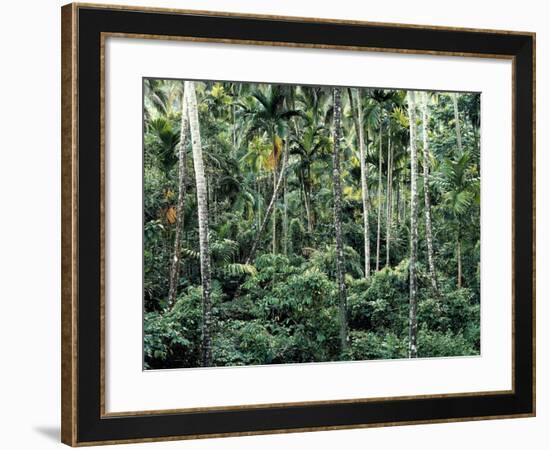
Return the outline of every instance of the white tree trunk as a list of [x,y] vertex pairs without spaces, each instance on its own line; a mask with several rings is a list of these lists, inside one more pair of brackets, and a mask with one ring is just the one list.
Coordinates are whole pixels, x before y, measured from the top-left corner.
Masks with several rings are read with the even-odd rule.
[[382,197],[382,121],[380,122],[379,137],[379,152],[378,156],[379,160],[378,169],[378,192],[377,199],[378,203],[377,226],[376,256],[376,264],[375,269],[378,273],[379,269],[380,255],[381,225],[381,219]]
[[[455,127],[457,143],[458,151],[461,156],[462,154],[462,145],[460,123],[459,113],[458,106],[458,93],[452,93],[451,95],[453,102],[455,123]],[[462,283],[462,271],[461,250],[461,246],[460,233],[458,233],[457,244],[457,286],[460,290]]]
[[262,234],[266,227],[274,207],[278,192],[282,183],[283,178],[285,175],[288,157],[288,152],[285,150],[283,150],[282,162],[278,178],[276,182],[272,197],[268,206],[266,210],[264,218],[251,248],[251,250],[244,264],[249,264],[253,259],[257,250]]
[[364,264],[364,272],[365,278],[369,278],[370,274],[370,248],[369,209],[369,205],[368,198],[369,194],[367,181],[368,177],[366,162],[366,157],[365,142],[363,130],[363,114],[359,89],[354,89],[355,93],[355,98],[357,106],[355,110],[354,103],[355,103],[352,90],[350,88],[349,92],[350,102],[356,130],[356,134],[360,153],[360,170],[363,217],[363,226],[364,254],[365,259]]
[[202,150],[196,95],[194,82],[185,81],[185,95],[187,99],[193,158],[196,183],[199,230],[200,262],[203,296],[202,354],[202,365],[205,367],[211,366],[212,362],[211,328],[212,324],[211,283],[210,253],[209,242],[209,226],[207,189]]
[[387,186],[386,190],[387,194],[386,205],[386,262],[385,264],[388,268],[390,264],[391,231],[392,231],[392,198],[393,180],[392,176],[393,172],[393,151],[391,143],[391,132],[392,131],[388,130],[388,144],[387,155],[388,159],[387,180]]
[[[284,183],[283,188],[283,251],[285,256],[289,255],[288,254],[288,209],[287,186],[287,180],[285,176],[282,183]],[[288,153],[288,138],[285,142],[285,148],[284,150],[287,155]]]
[[415,91],[407,91],[408,105],[408,109],[410,132],[410,158],[411,180],[411,196],[410,239],[410,285],[409,308],[409,358],[417,358],[417,269],[418,227],[417,220],[418,210],[417,187],[417,170],[416,129],[415,96]]
[[179,280],[180,266],[181,240],[184,223],[184,212],[186,189],[186,149],[189,137],[189,124],[187,110],[187,103],[184,91],[183,90],[182,95],[181,130],[180,131],[180,139],[178,149],[178,200],[176,210],[176,224],[173,253],[170,271],[168,305],[170,309],[175,302]]
[[452,93],[451,95],[453,103],[454,111],[455,125],[456,137],[457,141],[457,145],[460,155],[462,152],[462,144],[460,127],[460,123],[458,105],[458,94],[456,93]]
[[459,235],[457,242],[457,272],[457,288],[461,290],[462,284],[462,273],[461,252],[461,242],[460,237]]
[[[274,203],[274,209],[272,215],[272,253],[275,254],[277,253],[277,240],[276,236],[277,236],[276,232],[277,222],[277,211]],[[277,202],[277,161],[275,161],[275,165],[273,171],[273,197]]]
[[397,225],[398,227],[401,222],[401,181],[399,176],[398,175],[395,185],[395,208]]
[[428,135],[428,94],[424,91],[422,94],[422,123],[423,145],[423,178],[424,198],[425,218],[426,238],[429,270],[432,288],[436,295],[438,291],[437,277],[435,268],[433,244],[432,222],[431,211],[431,203],[429,189],[430,174],[429,173],[430,157]]
[[341,351],[345,352],[347,348],[347,337],[348,333],[347,320],[347,301],[345,281],[345,266],[342,231],[342,196],[341,181],[340,158],[341,120],[341,94],[339,88],[334,88],[334,119],[333,142],[333,185],[334,207],[334,218],[336,249],[336,261],[337,277],[339,300],[340,338],[340,343]]

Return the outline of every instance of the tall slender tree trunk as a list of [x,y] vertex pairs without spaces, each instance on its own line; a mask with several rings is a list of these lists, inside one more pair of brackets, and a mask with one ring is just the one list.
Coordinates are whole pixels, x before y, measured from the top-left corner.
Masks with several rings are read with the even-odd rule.
[[207,171],[206,170],[205,175],[207,191],[207,202],[209,209],[209,217],[213,217],[213,212],[212,185],[209,172]]
[[[461,156],[462,154],[462,146],[461,133],[459,113],[458,106],[458,93],[452,93],[451,95],[453,102],[455,125],[456,136],[458,151]],[[457,242],[457,281],[457,287],[461,289],[462,281],[462,271],[461,248],[461,242],[460,233],[459,231]]]
[[428,137],[428,94],[424,91],[422,94],[422,123],[423,145],[423,177],[424,199],[426,239],[430,277],[432,288],[434,293],[438,294],[438,290],[437,277],[435,268],[433,242],[431,208],[431,204],[429,188],[430,175],[429,171],[430,159]]
[[170,309],[175,302],[179,280],[180,270],[181,240],[184,224],[184,212],[186,189],[186,150],[189,138],[189,124],[185,91],[182,91],[182,98],[181,126],[180,135],[180,139],[178,149],[178,200],[176,210],[176,227],[175,231],[173,255],[170,270],[168,304]]
[[216,188],[216,178],[214,173],[211,173],[209,178],[207,175],[207,180],[208,186],[211,192],[211,196],[209,201],[209,205],[211,205],[211,213],[209,217],[213,226],[217,225],[218,210],[218,206]]
[[401,202],[401,195],[400,184],[401,184],[399,176],[398,175],[396,182],[396,198],[395,203],[396,213],[396,222],[398,227],[400,223],[401,214],[400,216]]
[[391,132],[388,128],[388,144],[387,155],[388,161],[387,178],[387,182],[386,219],[386,267],[389,267],[390,263],[391,229],[392,231],[392,200],[393,188],[392,184],[393,178],[392,176],[393,172],[393,150],[391,142]]
[[311,208],[310,199],[310,195],[306,186],[305,179],[306,174],[302,172],[302,177],[301,181],[304,199],[304,203],[306,211],[306,215],[307,229],[310,236],[313,231],[313,222]]
[[202,337],[202,366],[207,367],[212,365],[211,327],[212,323],[211,284],[210,251],[209,245],[208,206],[206,181],[203,160],[201,139],[197,106],[197,102],[194,82],[186,81],[184,89],[187,100],[192,148],[196,185],[199,229],[200,264],[203,296],[202,308],[203,312]]
[[333,185],[334,207],[334,218],[336,249],[336,262],[339,302],[340,336],[340,345],[342,353],[347,350],[347,337],[348,333],[347,318],[347,299],[345,281],[345,266],[342,227],[342,195],[341,180],[340,157],[341,121],[341,92],[339,88],[334,88],[333,92],[334,104],[333,156]]
[[[366,195],[366,199],[369,212],[369,215],[372,209],[373,201],[373,194],[372,189],[367,189]],[[365,146],[365,166],[366,164],[366,159],[367,159],[369,147],[368,148],[369,138],[369,127],[367,126],[364,130],[364,134],[365,140],[364,138]],[[365,170],[366,168],[365,179],[368,185],[368,177],[369,173],[368,171],[368,167],[366,166]],[[369,239],[370,237],[370,231],[369,233]],[[369,252],[370,250],[370,245],[369,247]]]
[[462,284],[462,271],[461,250],[461,239],[459,234],[457,241],[457,288],[461,290]]
[[458,150],[461,155],[462,153],[462,143],[461,136],[460,123],[458,105],[458,94],[456,93],[452,93],[451,95],[453,103],[454,114],[455,124],[455,128],[457,143]]
[[370,276],[370,241],[369,218],[368,191],[366,159],[365,142],[363,134],[363,114],[359,90],[355,89],[355,95],[357,102],[357,108],[354,107],[354,99],[351,87],[348,91],[356,132],[360,153],[361,186],[363,217],[363,227],[364,255],[365,259],[364,268],[365,279]]
[[[277,253],[277,236],[276,229],[277,225],[276,214],[276,208],[274,204],[274,210],[272,216],[272,253],[275,254]],[[277,161],[275,161],[275,165],[273,171],[273,197],[276,203],[277,197]]]
[[253,259],[256,253],[263,232],[267,226],[269,220],[274,207],[278,192],[282,183],[282,181],[286,171],[288,156],[286,149],[284,149],[283,152],[281,167],[279,173],[278,178],[276,182],[270,202],[266,210],[265,215],[252,246],[249,254],[244,264],[249,264]]
[[[288,219],[287,186],[287,180],[284,176],[283,195],[283,251],[285,256],[289,255],[288,254]],[[285,154],[288,154],[288,139],[285,142]]]
[[237,127],[235,109],[235,104],[233,99],[232,106],[232,119],[233,123],[232,130],[232,136],[233,148],[236,150],[237,145],[236,132]]
[[309,228],[309,233],[313,233],[315,225],[315,210],[314,205],[312,201],[312,192],[311,171],[311,167],[308,165],[306,173],[306,195],[308,206],[308,212],[309,216],[308,220]]
[[416,138],[415,91],[407,91],[408,103],[408,110],[410,129],[410,157],[411,179],[411,199],[410,236],[410,284],[409,307],[409,358],[417,358],[417,269],[418,229],[417,219],[418,211],[417,186],[417,161]]
[[257,177],[255,183],[256,187],[257,201],[257,226],[259,230],[259,228],[261,224],[261,191],[260,182]]
[[379,152],[378,157],[379,161],[378,168],[378,192],[377,199],[378,203],[377,222],[377,230],[376,253],[376,263],[375,270],[379,272],[380,260],[380,251],[381,229],[381,219],[382,197],[382,122],[380,122],[379,137]]
[[[313,209],[311,199],[311,189],[310,176],[309,163],[308,161],[307,174],[302,167],[300,170],[300,181],[303,192],[303,196],[306,213],[306,222],[308,233],[308,238],[311,238],[313,231],[314,226]],[[291,121],[293,125],[294,129],[294,133],[296,137],[300,136],[297,122],[296,117],[292,117]],[[291,100],[291,109],[296,110],[294,97]]]
[[405,183],[403,180],[399,180],[399,206],[398,204],[399,211],[397,212],[398,216],[397,217],[397,221],[400,223],[407,220],[406,213],[405,215],[405,210],[406,208],[405,203],[407,203],[407,199],[405,197],[406,192],[405,191]]

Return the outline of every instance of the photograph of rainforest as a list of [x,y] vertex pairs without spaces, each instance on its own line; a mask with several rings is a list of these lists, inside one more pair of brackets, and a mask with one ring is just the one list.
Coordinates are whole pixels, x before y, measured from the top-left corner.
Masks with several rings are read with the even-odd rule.
[[480,93],[213,81],[143,78],[143,353],[144,369],[160,369],[467,356],[480,355]]

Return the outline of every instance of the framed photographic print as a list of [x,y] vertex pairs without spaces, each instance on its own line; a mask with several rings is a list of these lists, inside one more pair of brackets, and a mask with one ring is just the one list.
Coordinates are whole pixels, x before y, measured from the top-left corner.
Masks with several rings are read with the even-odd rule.
[[62,441],[72,446],[535,416],[535,37],[533,33],[81,4],[62,7]]

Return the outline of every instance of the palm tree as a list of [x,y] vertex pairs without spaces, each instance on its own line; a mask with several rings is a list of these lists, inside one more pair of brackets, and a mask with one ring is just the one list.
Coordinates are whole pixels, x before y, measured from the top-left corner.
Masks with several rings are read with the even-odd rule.
[[378,185],[377,202],[378,206],[377,219],[377,228],[376,251],[376,263],[375,270],[379,272],[380,264],[380,254],[381,232],[381,220],[382,198],[382,164],[383,160],[382,155],[382,131],[383,123],[381,118],[379,125],[379,140],[378,163]]
[[479,201],[479,177],[475,163],[475,159],[470,151],[464,150],[451,158],[445,159],[441,164],[434,182],[438,188],[442,193],[443,198],[442,205],[442,209],[450,214],[449,218],[453,226],[456,242],[457,280],[457,287],[462,288],[462,229],[472,210],[472,205]]
[[267,140],[265,135],[256,136],[249,141],[246,154],[240,159],[246,168],[245,172],[254,180],[253,184],[255,189],[256,205],[256,230],[259,230],[262,222],[262,207],[265,207],[266,202],[263,195],[262,190],[263,185],[268,173],[271,171],[269,162],[272,151],[272,144]]
[[164,170],[166,174],[177,161],[179,139],[180,135],[177,131],[176,125],[181,109],[181,84],[172,81],[168,82],[161,82],[157,80],[145,79],[144,84],[144,118],[145,130],[149,136],[156,138],[154,144],[150,147],[152,151],[146,153],[147,158],[144,163],[148,163],[150,158],[154,157]]
[[393,172],[393,154],[392,137],[391,120],[388,127],[388,136],[387,159],[387,170],[386,193],[386,261],[385,266],[389,268],[390,262],[391,233],[392,219],[392,206]]
[[296,165],[297,174],[303,194],[304,205],[306,210],[307,229],[309,234],[313,234],[315,223],[315,206],[312,200],[314,179],[313,166],[315,162],[324,152],[330,148],[330,136],[327,132],[327,126],[332,105],[332,99],[324,88],[314,87],[301,87],[298,91],[296,97],[297,102],[300,106],[299,115],[301,120],[299,129],[296,122],[297,117],[293,117],[294,129],[291,135],[291,154],[300,156],[300,163]]
[[[272,198],[263,222],[271,216],[276,203],[280,186],[277,175],[279,162],[283,151],[283,137],[287,136],[288,118],[298,115],[298,111],[288,109],[284,89],[279,85],[258,85],[257,89],[252,93],[252,98],[256,100],[239,104],[243,110],[243,118],[248,126],[248,137],[260,133],[266,133],[272,144],[272,150],[268,159],[269,166],[272,171]],[[276,217],[273,215],[272,226],[272,250],[275,254],[277,247],[276,230]],[[253,248],[257,245],[264,227],[260,227]],[[280,169],[281,173],[286,170],[283,165]],[[284,165],[286,160],[282,158]]]
[[[385,95],[385,103],[388,111],[387,140],[386,175],[386,261],[385,266],[389,268],[390,262],[393,219],[393,182],[395,169],[396,149],[400,141],[401,136],[403,133],[403,113],[402,109],[404,98],[399,92],[391,91]],[[398,158],[400,153],[397,153]]]
[[456,93],[452,93],[451,96],[453,104],[454,116],[455,124],[455,128],[457,144],[458,149],[459,153],[462,153],[462,141],[461,136],[460,123],[458,105],[458,94]]
[[[144,122],[146,134],[149,138],[145,144],[149,150],[145,154],[144,166],[159,165],[163,168],[164,180],[164,199],[168,205],[161,210],[169,224],[175,224],[174,238],[171,257],[168,261],[168,308],[172,307],[175,301],[179,279],[181,248],[181,238],[183,227],[183,222],[185,195],[185,172],[186,165],[185,154],[187,132],[187,114],[182,107],[184,99],[181,82],[171,81],[164,82],[152,79],[144,79]],[[178,199],[175,207],[170,204],[173,197],[168,174],[175,163],[178,163]],[[145,217],[152,217],[151,211],[145,207]],[[180,124],[180,129],[178,132],[177,125],[178,120]]]
[[[350,104],[354,121],[356,136],[359,148],[361,190],[363,217],[363,230],[364,252],[365,261],[364,266],[365,279],[370,276],[370,246],[369,213],[368,199],[369,195],[368,190],[368,176],[366,162],[365,140],[363,134],[363,106],[358,89],[348,89]],[[354,92],[357,106],[354,106]]]
[[387,121],[388,139],[388,146],[391,142],[390,129],[390,123],[391,121],[389,115],[385,110],[393,96],[392,92],[388,92],[383,90],[376,89],[371,92],[372,98],[376,103],[379,110],[378,117],[378,181],[377,204],[378,209],[377,214],[377,228],[376,251],[376,262],[375,269],[377,272],[380,268],[381,227],[382,203],[382,187],[383,149],[383,130],[384,122]]
[[164,81],[155,79],[144,79],[144,111],[146,120],[150,120],[155,115],[161,115],[169,119],[177,116],[179,112],[178,106],[181,99],[181,83],[174,80],[168,80]]
[[270,216],[275,204],[276,198],[276,192],[278,192],[282,183],[283,177],[284,179],[287,163],[288,157],[288,153],[285,145],[282,159],[283,159],[280,172],[278,178],[274,187],[274,193],[268,206],[262,222],[247,258],[246,259],[245,264],[250,264],[254,257],[259,245],[262,232],[266,227]]
[[416,138],[416,115],[415,110],[416,104],[414,91],[407,91],[409,121],[410,125],[410,156],[411,178],[410,186],[411,190],[411,206],[410,229],[410,281],[409,304],[409,358],[416,358],[417,354],[417,272],[416,266],[417,262],[418,234],[418,227],[417,220],[418,210],[417,187],[417,161]]
[[430,173],[429,169],[430,163],[430,155],[428,139],[428,95],[425,90],[421,95],[422,126],[423,146],[423,183],[424,197],[425,219],[425,230],[429,269],[431,282],[434,293],[438,293],[437,279],[434,260],[433,238],[432,227],[431,204],[429,188],[430,184]]
[[178,148],[178,198],[176,210],[176,227],[174,239],[174,247],[171,267],[170,272],[169,285],[168,304],[170,308],[173,305],[176,297],[179,278],[180,259],[181,247],[181,235],[183,230],[184,220],[184,213],[186,189],[186,148],[188,143],[189,133],[188,135],[189,121],[187,111],[187,105],[185,93],[182,86],[182,103],[180,136]]
[[347,348],[347,305],[346,290],[344,272],[345,268],[343,238],[342,235],[342,195],[341,180],[340,157],[341,121],[342,108],[341,99],[341,92],[339,88],[334,88],[333,92],[334,98],[334,114],[333,119],[334,123],[333,136],[333,184],[334,206],[334,220],[336,244],[336,261],[339,303],[340,329],[340,343],[341,351],[344,352]]
[[465,214],[472,204],[479,196],[479,179],[476,173],[471,152],[463,149],[461,131],[461,127],[458,104],[458,93],[452,93],[451,97],[453,105],[456,138],[458,151],[455,159],[445,160],[442,169],[444,183],[443,187],[447,189],[444,195],[444,203],[446,203],[454,219],[456,234],[457,285],[459,289],[462,287],[462,234],[461,225],[465,218]]
[[201,272],[203,304],[202,305],[203,313],[202,336],[202,365],[205,367],[211,366],[212,362],[211,327],[212,323],[211,280],[209,237],[207,186],[203,161],[201,137],[199,123],[197,103],[194,81],[185,81],[184,86],[185,94],[188,107],[189,124],[191,139],[196,185],[199,228],[200,266]]

